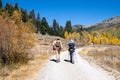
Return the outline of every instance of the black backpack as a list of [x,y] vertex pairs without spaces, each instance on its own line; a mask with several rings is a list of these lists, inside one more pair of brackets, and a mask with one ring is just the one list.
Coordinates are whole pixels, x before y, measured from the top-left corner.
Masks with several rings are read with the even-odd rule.
[[74,43],[69,43],[69,49],[74,49],[75,45]]

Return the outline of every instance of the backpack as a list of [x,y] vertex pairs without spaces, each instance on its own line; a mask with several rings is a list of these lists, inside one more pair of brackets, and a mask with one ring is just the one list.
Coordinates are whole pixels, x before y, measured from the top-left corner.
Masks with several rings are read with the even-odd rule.
[[61,47],[61,45],[59,41],[58,40],[55,44],[56,47]]
[[69,43],[69,49],[74,49],[75,45],[74,43]]
[[60,51],[61,49],[61,45],[59,41],[58,41],[55,43],[56,49]]

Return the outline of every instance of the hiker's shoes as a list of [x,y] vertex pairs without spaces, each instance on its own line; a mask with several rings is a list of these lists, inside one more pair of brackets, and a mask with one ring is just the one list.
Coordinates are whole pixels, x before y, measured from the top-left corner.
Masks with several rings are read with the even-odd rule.
[[72,61],[72,64],[74,64],[74,61]]
[[59,63],[60,61],[61,60],[56,60],[56,63]]
[[73,64],[75,64],[75,62],[73,61],[69,61]]

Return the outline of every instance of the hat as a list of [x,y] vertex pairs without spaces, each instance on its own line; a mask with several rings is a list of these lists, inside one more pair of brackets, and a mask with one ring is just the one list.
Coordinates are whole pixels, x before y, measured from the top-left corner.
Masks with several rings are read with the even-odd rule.
[[71,39],[69,42],[70,43],[74,43],[74,40]]

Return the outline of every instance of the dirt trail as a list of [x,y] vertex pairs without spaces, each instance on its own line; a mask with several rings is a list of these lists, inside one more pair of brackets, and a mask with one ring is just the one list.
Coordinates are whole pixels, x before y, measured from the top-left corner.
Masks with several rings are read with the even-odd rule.
[[66,51],[61,53],[61,62],[59,63],[57,63],[53,61],[50,61],[56,58],[54,57],[56,56],[52,56],[51,59],[51,60],[50,60],[44,65],[44,69],[43,67],[42,71],[39,72],[35,80],[115,80],[115,78],[111,75],[110,75],[104,70],[97,65],[93,64],[90,64],[80,56],[76,53],[82,49],[77,49],[76,52],[75,59],[76,57],[75,62],[75,64],[72,64],[65,60],[68,60],[68,52]]

